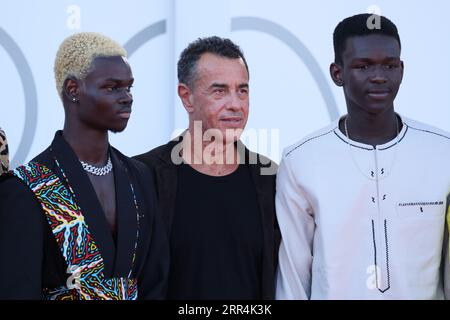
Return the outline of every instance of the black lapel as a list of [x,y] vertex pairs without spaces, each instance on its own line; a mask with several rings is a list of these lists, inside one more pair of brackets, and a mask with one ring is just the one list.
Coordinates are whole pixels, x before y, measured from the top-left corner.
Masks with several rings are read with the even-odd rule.
[[[267,184],[263,182],[263,177],[261,174],[261,167],[257,164],[248,164],[249,169],[251,173],[251,177],[253,181],[257,195],[260,212],[262,220],[262,225],[265,226],[268,222],[272,220],[271,214],[266,208],[264,201],[270,194],[267,189]],[[247,162],[250,153],[248,149],[245,149],[246,157]],[[264,237],[266,239],[266,231],[263,227]]]
[[[112,273],[114,265],[115,249],[115,244],[104,213],[95,191],[86,173],[83,169],[76,155],[67,142],[63,139],[62,131],[57,131],[51,147],[53,151],[52,153],[57,159],[65,173],[75,194],[76,201],[80,208],[84,217],[89,230],[93,238],[99,249],[101,255],[104,261],[105,268],[104,273],[106,277],[110,277]],[[60,176],[62,175],[56,172]]]
[[170,141],[166,146],[167,148],[159,155],[161,162],[155,171],[157,182],[156,184],[158,189],[157,191],[160,208],[163,219],[164,222],[168,231],[168,235],[170,235],[173,218],[175,211],[175,205],[177,189],[177,168],[179,167],[172,162],[171,157],[172,148],[181,141],[182,137],[180,140],[175,142],[174,140]]
[[[118,154],[114,150],[113,148],[110,148],[112,163],[113,161],[116,196],[117,228],[118,226],[117,239],[116,258],[114,272],[114,276],[127,276],[132,264],[132,260],[135,248],[137,225],[137,214],[132,192],[130,186],[131,172],[127,173],[125,165],[120,159]],[[132,183],[136,193],[137,187],[135,182]]]
[[[265,203],[267,201],[271,201],[271,193],[268,187],[269,180],[268,177],[261,175],[261,167],[258,157],[257,162],[258,164],[247,162],[250,170],[252,179],[256,190],[259,208],[260,209],[263,237],[263,243],[264,249],[263,249],[262,278],[262,299],[271,299],[273,294],[272,292],[273,282],[273,260],[272,256],[273,246],[273,232],[274,218],[273,213]],[[248,162],[251,157],[258,154],[253,153],[250,156],[250,151],[245,147],[245,158]]]
[[[263,227],[267,221],[271,220],[271,212],[266,212],[264,203],[264,199],[270,194],[268,191],[267,186],[264,182],[261,173],[261,166],[259,165],[260,161],[258,155],[254,153],[249,150],[243,145],[241,141],[237,141],[238,149],[238,153],[239,151],[242,159],[242,150],[244,150],[244,156],[245,162],[249,168],[251,175],[252,180],[257,194],[259,207],[262,217]],[[253,163],[256,159],[257,163]]]

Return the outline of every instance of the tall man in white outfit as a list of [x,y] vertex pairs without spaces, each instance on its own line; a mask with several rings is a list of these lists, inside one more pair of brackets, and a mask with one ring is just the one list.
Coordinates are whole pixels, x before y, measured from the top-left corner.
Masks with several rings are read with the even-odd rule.
[[[395,113],[394,101],[403,78],[404,64],[400,57],[401,43],[396,26],[388,18],[363,14],[344,19],[336,28],[334,34],[335,62],[330,65],[330,73],[335,84],[343,88],[348,114],[284,150],[277,179],[276,209],[282,237],[279,255],[276,294],[276,299],[444,299],[442,260],[446,204],[446,197],[450,190],[450,135],[433,127],[414,121]],[[378,19],[381,28],[369,29],[371,19]]]

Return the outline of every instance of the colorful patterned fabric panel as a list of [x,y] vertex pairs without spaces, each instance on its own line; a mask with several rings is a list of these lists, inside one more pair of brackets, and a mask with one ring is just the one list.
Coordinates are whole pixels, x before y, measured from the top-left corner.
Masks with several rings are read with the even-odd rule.
[[96,243],[90,233],[80,208],[75,201],[74,196],[70,191],[51,170],[38,163],[31,162],[26,165],[19,167],[14,171],[14,175],[21,179],[32,190],[42,207],[63,256],[68,266],[67,272],[72,275],[67,280],[66,286],[50,290],[44,290],[44,298],[52,300],[90,300],[97,299],[120,300],[135,300],[137,296],[137,280],[127,278],[120,278],[104,279],[104,263]]

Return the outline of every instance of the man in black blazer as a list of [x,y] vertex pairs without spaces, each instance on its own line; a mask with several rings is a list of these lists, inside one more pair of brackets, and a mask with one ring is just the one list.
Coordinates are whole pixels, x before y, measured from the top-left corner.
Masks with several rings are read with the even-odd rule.
[[171,260],[168,291],[168,299],[274,299],[274,276],[278,250],[279,237],[274,204],[276,164],[263,156],[249,151],[239,140],[247,121],[249,109],[249,76],[247,63],[241,49],[228,39],[209,37],[192,42],[182,53],[178,63],[178,94],[189,117],[189,126],[182,135],[166,144],[136,157],[150,168],[155,179],[147,183],[154,183],[170,242]]

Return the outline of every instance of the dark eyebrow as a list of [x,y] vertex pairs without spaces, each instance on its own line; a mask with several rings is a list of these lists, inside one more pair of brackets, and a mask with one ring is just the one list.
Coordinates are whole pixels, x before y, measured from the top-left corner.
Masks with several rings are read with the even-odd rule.
[[108,78],[103,81],[107,82],[122,83],[130,83],[134,82],[134,78],[132,78],[128,80],[119,79],[113,78]]
[[[369,63],[373,62],[375,60],[368,58],[356,58],[352,60],[352,63],[364,62]],[[387,57],[382,61],[400,61],[400,58],[398,57]]]
[[369,63],[372,62],[372,59],[368,58],[356,58],[352,60],[352,63],[365,62]]
[[387,61],[401,61],[400,57],[388,57],[384,60]]
[[211,84],[210,88],[226,88],[229,87],[225,84],[218,83],[214,83],[212,84]]
[[[220,83],[215,83],[211,84],[210,88],[217,88],[224,89],[228,88],[228,85]],[[249,87],[248,83],[244,83],[237,86],[241,89],[243,88],[247,88]]]

